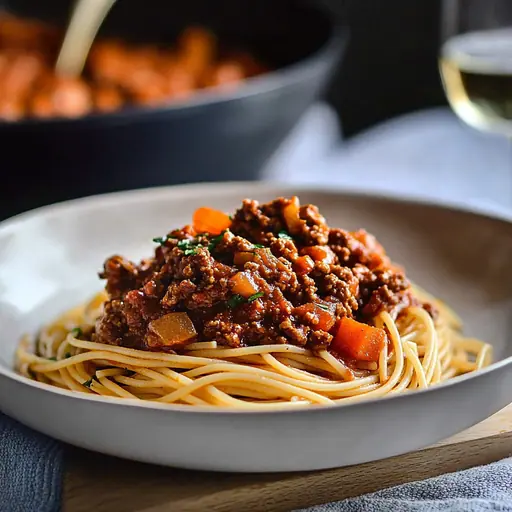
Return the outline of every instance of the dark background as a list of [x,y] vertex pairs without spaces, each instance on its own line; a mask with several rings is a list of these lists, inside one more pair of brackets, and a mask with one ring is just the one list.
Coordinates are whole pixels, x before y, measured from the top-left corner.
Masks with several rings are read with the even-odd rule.
[[[335,80],[329,90],[327,98],[335,107],[343,121],[343,131],[346,136],[353,135],[374,124],[409,111],[446,104],[437,68],[437,58],[440,41],[441,12],[442,0],[310,0],[324,5],[348,25],[352,37],[343,62],[337,71]],[[44,12],[50,10],[61,14],[64,21],[74,0],[0,0],[0,6],[14,4],[30,6]],[[179,10],[178,0],[167,0],[171,3],[175,2]],[[142,6],[145,0],[140,0]]]
[[441,0],[319,0],[341,17],[346,18],[351,32],[351,39],[345,59],[328,94],[328,98],[342,116],[344,135],[350,136],[376,123],[409,111],[446,104],[437,68],[437,57],[440,43],[441,11]]

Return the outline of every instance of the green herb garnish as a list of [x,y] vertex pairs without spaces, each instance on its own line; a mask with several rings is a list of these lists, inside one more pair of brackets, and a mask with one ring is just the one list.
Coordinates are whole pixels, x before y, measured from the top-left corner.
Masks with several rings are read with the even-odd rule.
[[178,248],[183,249],[187,248],[189,245],[193,243],[193,240],[187,239],[183,239],[178,242],[177,245]]
[[57,358],[55,357],[51,357],[49,358],[48,359],[48,360],[53,361],[57,361]]
[[203,245],[199,243],[199,241],[195,239],[194,240],[186,239],[184,240],[180,240],[177,245],[177,247],[183,250],[185,255],[185,256],[189,256],[197,254],[197,249],[203,247]]
[[323,304],[315,303],[316,306],[325,311],[330,311],[329,307],[327,305]]
[[83,383],[83,387],[84,386],[88,388],[90,388],[94,379],[94,377],[93,377],[87,381]]
[[225,230],[218,235],[210,240],[210,242],[208,246],[208,250],[211,252],[216,249],[217,244],[221,242],[224,236],[224,234],[228,231],[226,230]]
[[263,296],[264,296],[264,292],[258,292],[250,296],[247,300],[250,303],[254,301]]
[[65,357],[65,358],[69,358],[73,356],[72,355],[70,352],[66,352]]
[[290,236],[291,235],[284,230],[282,230],[277,234],[278,238],[288,240],[292,240],[294,239]]
[[260,244],[253,244],[253,249],[257,249],[264,248],[264,245]]
[[82,335],[82,329],[79,327],[77,327],[71,330],[71,335],[76,338]]
[[152,239],[152,241],[161,245],[163,245],[168,241],[168,237],[166,236],[164,237],[157,237]]
[[236,307],[245,302],[245,298],[240,295],[236,294],[231,297],[227,302],[228,307],[232,309],[236,308]]

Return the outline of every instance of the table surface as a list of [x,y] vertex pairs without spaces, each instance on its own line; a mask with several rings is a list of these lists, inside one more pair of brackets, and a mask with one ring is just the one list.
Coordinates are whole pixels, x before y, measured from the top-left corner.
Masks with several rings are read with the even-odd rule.
[[485,421],[451,438],[426,449],[392,458],[351,467],[304,473],[270,474],[229,474],[179,470],[126,461],[81,450],[74,451],[67,469],[64,487],[64,510],[72,512],[123,512],[129,510],[133,512],[201,512],[205,511],[232,512],[247,510],[254,512],[283,512],[347,498],[408,482],[415,481],[492,462],[510,456],[512,449],[512,405]]

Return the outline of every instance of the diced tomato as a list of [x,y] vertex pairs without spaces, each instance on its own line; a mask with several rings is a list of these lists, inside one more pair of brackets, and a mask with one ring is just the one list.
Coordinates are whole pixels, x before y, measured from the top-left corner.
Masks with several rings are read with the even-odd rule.
[[306,255],[298,258],[293,264],[295,272],[298,274],[303,275],[309,274],[314,268],[314,262],[310,256]]
[[381,352],[385,346],[387,339],[385,331],[381,329],[361,323],[349,318],[343,318],[340,322],[338,330],[330,346],[331,350],[340,354],[359,361],[378,361]]
[[194,230],[198,233],[206,233],[214,235],[218,235],[227,229],[231,226],[231,220],[228,215],[220,211],[211,208],[203,207],[198,209],[194,212],[193,219],[193,224]]

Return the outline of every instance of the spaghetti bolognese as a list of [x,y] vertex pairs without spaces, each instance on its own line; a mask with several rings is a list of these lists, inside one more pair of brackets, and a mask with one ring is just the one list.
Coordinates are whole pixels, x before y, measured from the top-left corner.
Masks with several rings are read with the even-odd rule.
[[247,199],[232,217],[207,207],[195,211],[192,224],[154,239],[157,246],[153,257],[136,264],[116,255],[106,260],[101,277],[106,280],[105,291],[44,327],[34,339],[27,336],[20,343],[17,353],[17,369],[27,377],[68,390],[114,398],[156,401],[162,403],[254,409],[266,409],[342,403],[423,388],[488,365],[493,358],[490,344],[462,336],[460,320],[447,306],[411,284],[373,236],[362,230],[354,232],[329,227],[315,205],[303,205],[295,198],[279,198],[265,205]]

